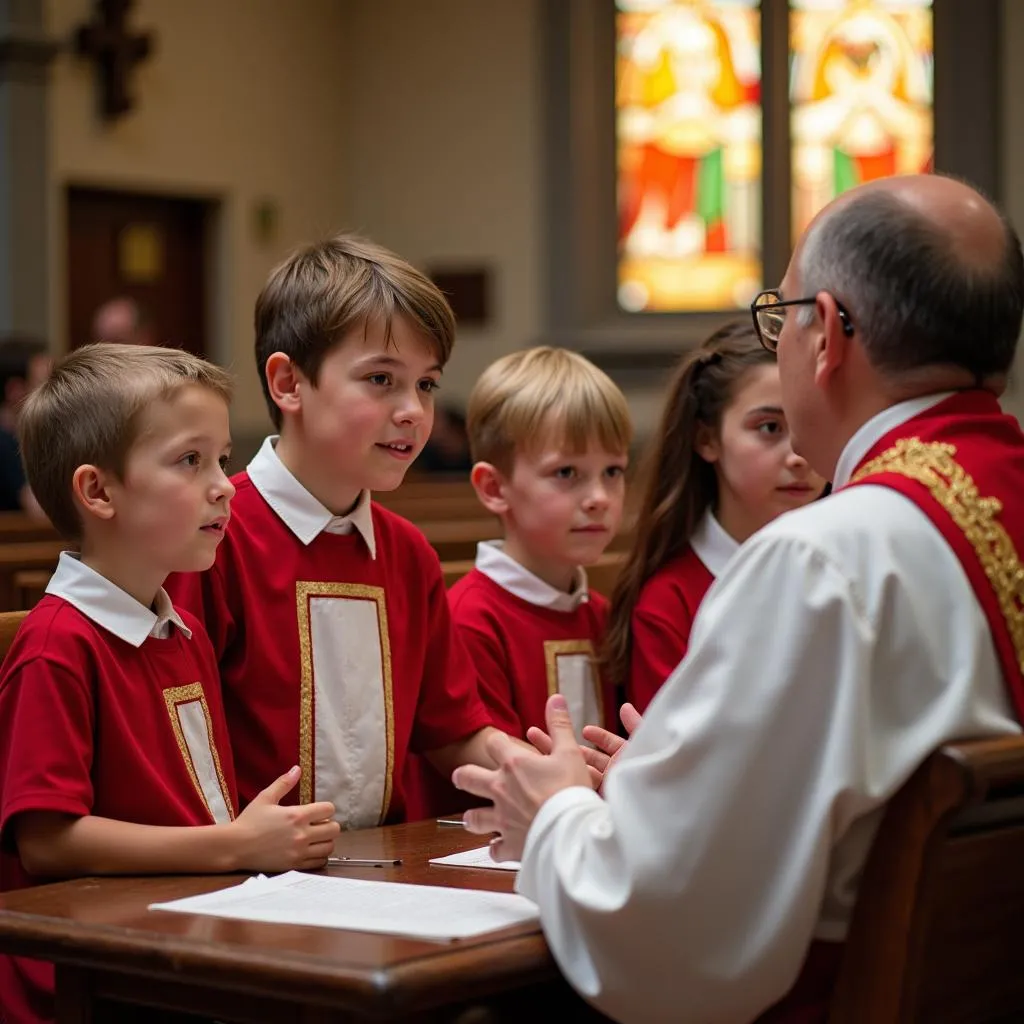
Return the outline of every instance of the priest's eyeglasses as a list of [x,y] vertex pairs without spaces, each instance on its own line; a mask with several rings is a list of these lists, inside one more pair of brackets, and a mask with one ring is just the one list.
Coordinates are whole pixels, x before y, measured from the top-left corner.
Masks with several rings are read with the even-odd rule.
[[[786,318],[786,307],[815,304],[816,296],[787,300],[783,300],[778,290],[769,289],[760,292],[755,298],[750,307],[754,326],[761,345],[770,352],[775,353]],[[837,311],[845,333],[851,336],[854,328],[848,312],[836,299]]]

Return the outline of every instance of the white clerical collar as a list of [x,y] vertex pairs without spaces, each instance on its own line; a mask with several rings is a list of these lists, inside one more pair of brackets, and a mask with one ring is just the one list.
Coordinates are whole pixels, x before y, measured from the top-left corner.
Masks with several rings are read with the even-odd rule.
[[372,558],[377,557],[369,491],[363,490],[351,512],[344,516],[334,516],[318,499],[314,497],[282,463],[275,449],[278,435],[267,438],[248,466],[247,472],[253,484],[267,503],[304,545],[308,545],[322,532],[345,534],[357,529],[365,542]]
[[833,489],[837,490],[848,482],[853,472],[873,446],[885,435],[912,418],[951,396],[954,392],[946,392],[923,396],[896,404],[877,414],[860,427],[844,447],[836,466],[833,481]]
[[170,635],[172,624],[191,640],[192,633],[175,610],[165,589],[158,589],[154,603],[155,611],[146,607],[128,593],[82,562],[78,553],[63,551],[60,556],[58,566],[45,592],[65,600],[92,621],[124,641],[137,648],[149,637],[164,639]]
[[740,545],[721,525],[709,509],[697,525],[690,539],[691,546],[698,557],[714,577],[720,576]]
[[530,604],[561,612],[574,612],[581,604],[589,601],[589,596],[586,573],[583,567],[577,567],[573,590],[569,593],[558,590],[529,571],[503,551],[503,541],[486,541],[478,544],[475,567],[499,586]]

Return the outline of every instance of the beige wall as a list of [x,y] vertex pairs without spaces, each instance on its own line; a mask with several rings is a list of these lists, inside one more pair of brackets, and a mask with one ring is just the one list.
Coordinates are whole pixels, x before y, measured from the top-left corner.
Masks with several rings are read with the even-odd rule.
[[[209,333],[215,358],[234,366],[242,383],[235,410],[235,432],[261,432],[268,423],[251,356],[253,302],[269,268],[294,244],[328,232],[341,223],[344,192],[342,165],[350,82],[339,56],[345,33],[345,3],[335,0],[142,0],[133,9],[132,26],[156,33],[156,53],[134,75],[138,109],[109,128],[95,117],[94,68],[66,52],[55,61],[51,95],[53,337],[65,338],[63,190],[72,183],[211,197],[221,202],[215,254],[217,277]],[[92,0],[48,0],[49,31],[63,38],[90,15]],[[277,203],[280,213],[278,233],[270,244],[258,241],[253,230],[253,204],[267,196]]]
[[463,398],[483,367],[503,353],[535,342],[541,327],[540,295],[542,240],[539,7],[537,0],[351,0],[346,57],[352,88],[345,162],[347,221],[425,268],[450,265],[490,268],[493,282],[493,315],[487,328],[461,330],[441,395]]
[[[66,53],[56,61],[52,91],[53,241],[53,331],[63,337],[62,189],[72,182],[206,195],[222,201],[216,309],[211,325],[215,356],[234,365],[242,381],[236,409],[236,432],[256,434],[267,424],[250,353],[252,303],[269,267],[291,246],[339,227],[359,229],[425,267],[480,266],[491,268],[494,289],[492,322],[484,329],[462,329],[442,395],[463,400],[481,368],[502,353],[537,341],[543,334],[542,287],[544,268],[540,37],[540,0],[139,0],[132,24],[157,32],[157,54],[137,73],[138,110],[110,129],[99,126],[93,112],[93,70]],[[1024,45],[1024,2],[1005,0],[1004,181],[1010,213],[1024,225],[1024,65],[1017,57]],[[91,0],[48,0],[50,29],[62,37],[89,13]],[[273,244],[259,243],[252,232],[253,203],[267,196],[277,201],[280,227]],[[660,396],[653,392],[632,396],[642,427],[655,416]],[[1024,384],[1016,384],[1007,399],[1015,412],[1024,415]]]

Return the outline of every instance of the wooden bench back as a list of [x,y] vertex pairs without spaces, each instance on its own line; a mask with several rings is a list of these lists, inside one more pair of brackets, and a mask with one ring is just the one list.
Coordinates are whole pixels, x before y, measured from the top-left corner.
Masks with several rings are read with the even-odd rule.
[[492,540],[500,536],[500,523],[493,517],[466,520],[441,520],[430,522],[421,522],[415,523],[436,551],[441,562],[471,560],[475,559],[478,542]]
[[0,663],[6,655],[23,620],[28,613],[24,611],[14,611],[0,612]]
[[27,541],[46,540],[58,539],[59,535],[53,526],[48,522],[31,517],[21,512],[0,512],[0,544],[18,543]]
[[480,503],[472,486],[467,479],[447,480],[427,480],[405,481],[399,488],[390,492],[374,492],[373,497],[377,503],[418,524],[441,520],[464,520],[481,518],[489,515]]
[[947,745],[928,759],[889,804],[866,866],[829,1018],[830,1024],[951,1024],[955,1022],[1004,1022],[1024,1020],[1024,738],[1013,737]]
[[52,569],[24,569],[13,573],[14,602],[18,609],[31,610],[43,597],[53,573]]
[[51,572],[56,568],[61,552],[70,546],[67,542],[57,539],[0,544],[0,612],[18,609],[21,595],[15,583],[15,577],[24,570],[46,570]]

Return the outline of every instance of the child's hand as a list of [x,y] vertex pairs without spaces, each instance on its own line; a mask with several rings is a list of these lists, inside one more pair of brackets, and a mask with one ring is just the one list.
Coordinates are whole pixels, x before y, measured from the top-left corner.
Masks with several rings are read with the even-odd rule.
[[341,828],[332,818],[335,809],[332,803],[326,801],[296,806],[281,806],[280,802],[294,787],[300,776],[300,769],[296,766],[280,777],[257,796],[231,825],[238,840],[237,862],[240,868],[258,871],[308,870],[324,867]]

